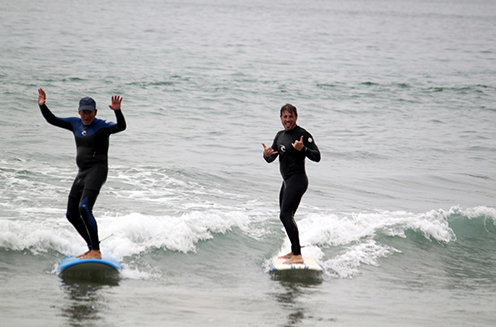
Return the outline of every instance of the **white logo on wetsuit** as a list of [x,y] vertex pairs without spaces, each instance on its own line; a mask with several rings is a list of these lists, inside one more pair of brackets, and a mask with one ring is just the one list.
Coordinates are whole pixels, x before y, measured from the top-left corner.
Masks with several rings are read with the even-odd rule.
[[284,145],[282,145],[281,144],[280,149],[282,152],[286,152],[286,149]]
[[84,130],[80,133],[84,136],[85,136],[87,132],[85,131],[87,130]]
[[309,144],[310,143],[314,142],[313,141],[313,140],[310,136],[308,139]]

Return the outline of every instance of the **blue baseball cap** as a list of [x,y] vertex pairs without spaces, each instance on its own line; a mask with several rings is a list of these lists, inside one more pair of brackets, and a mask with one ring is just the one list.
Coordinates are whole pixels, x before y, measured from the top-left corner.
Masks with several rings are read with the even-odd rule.
[[85,97],[81,99],[79,103],[79,107],[78,111],[87,110],[92,111],[96,109],[96,103],[92,98],[88,97]]

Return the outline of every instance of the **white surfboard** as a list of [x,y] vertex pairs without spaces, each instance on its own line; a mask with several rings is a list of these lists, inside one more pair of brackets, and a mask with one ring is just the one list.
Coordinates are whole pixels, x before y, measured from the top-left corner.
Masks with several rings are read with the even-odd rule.
[[301,264],[285,264],[283,263],[289,259],[278,258],[277,256],[270,260],[269,265],[269,272],[277,272],[290,271],[294,270],[295,271],[324,272],[324,268],[312,257],[303,257],[305,263]]
[[65,257],[60,263],[58,267],[58,272],[61,277],[66,278],[116,278],[122,269],[121,264],[117,261],[109,257],[105,257],[102,259],[82,259],[74,257]]

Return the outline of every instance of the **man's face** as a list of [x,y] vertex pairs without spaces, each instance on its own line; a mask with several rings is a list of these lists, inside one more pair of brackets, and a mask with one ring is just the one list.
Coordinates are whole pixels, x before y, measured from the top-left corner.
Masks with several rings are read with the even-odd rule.
[[294,113],[290,113],[289,111],[284,110],[280,118],[281,118],[281,122],[285,129],[287,131],[291,130],[296,127],[297,116],[294,115]]
[[95,110],[85,110],[79,111],[79,114],[84,125],[88,126],[89,125],[94,121],[97,113],[97,112],[96,108]]

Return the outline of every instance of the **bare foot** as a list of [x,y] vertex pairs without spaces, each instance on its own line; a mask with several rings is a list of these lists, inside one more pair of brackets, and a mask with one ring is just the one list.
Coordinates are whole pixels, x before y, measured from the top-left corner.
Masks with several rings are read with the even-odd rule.
[[304,262],[302,255],[294,255],[288,260],[284,262],[282,263],[284,264],[303,264]]
[[85,259],[102,259],[101,252],[100,250],[91,250],[81,258],[82,260]]
[[89,254],[90,250],[89,250],[84,253],[76,256],[76,258],[81,258]]
[[293,253],[291,252],[289,253],[288,253],[285,255],[277,257],[280,259],[288,259],[292,257],[293,255]]

